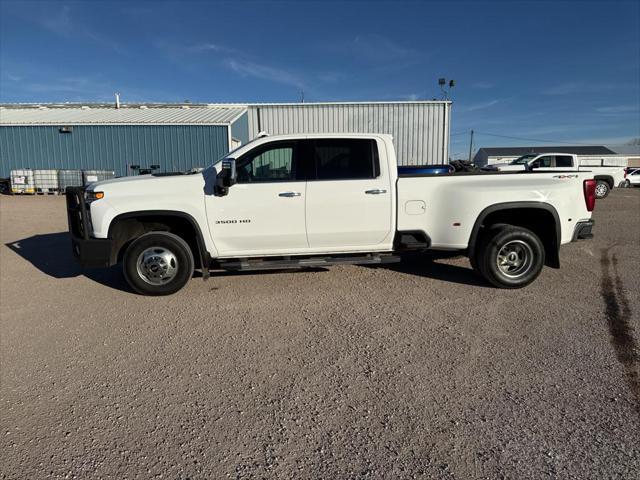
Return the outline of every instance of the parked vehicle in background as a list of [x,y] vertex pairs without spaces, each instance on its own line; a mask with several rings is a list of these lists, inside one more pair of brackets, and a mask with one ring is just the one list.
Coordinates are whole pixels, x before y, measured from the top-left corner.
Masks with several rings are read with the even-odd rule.
[[11,180],[8,176],[7,178],[0,178],[0,194],[11,194]]
[[610,190],[616,186],[620,186],[624,183],[624,179],[625,168],[621,166],[606,166],[602,165],[602,160],[600,165],[580,165],[577,155],[564,153],[547,153],[543,154],[535,153],[531,153],[520,157],[507,164],[495,164],[482,167],[486,171],[513,171],[532,170],[534,169],[542,171],[593,171],[596,182],[596,198],[604,198],[609,194]]
[[205,279],[210,269],[253,270],[319,267],[338,264],[379,264],[400,261],[402,252],[434,250],[457,251],[468,256],[475,271],[499,288],[521,288],[532,282],[546,265],[559,268],[559,246],[581,238],[592,238],[591,213],[595,204],[595,183],[590,172],[555,173],[542,171],[440,173],[398,170],[392,136],[381,134],[301,134],[259,138],[236,150],[202,172],[144,175],[104,181],[67,191],[67,209],[74,252],[84,266],[107,267],[122,261],[125,278],[135,291],[149,295],[165,295],[178,291],[192,276],[194,268],[200,268]]
[[624,179],[624,187],[640,186],[640,168],[635,168],[632,167],[625,169]]

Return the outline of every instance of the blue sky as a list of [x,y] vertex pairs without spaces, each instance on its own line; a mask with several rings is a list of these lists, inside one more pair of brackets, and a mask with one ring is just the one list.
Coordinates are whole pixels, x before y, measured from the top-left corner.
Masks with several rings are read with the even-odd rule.
[[455,157],[467,157],[469,129],[477,130],[476,146],[523,145],[537,142],[486,135],[491,134],[552,142],[599,143],[624,143],[640,135],[640,3],[608,1],[470,2],[265,2],[51,1],[37,2],[0,0],[0,102],[112,101],[115,90],[121,92],[123,101],[215,102],[298,101],[302,90],[307,101],[439,99],[438,77],[454,78],[457,84],[451,93],[453,103],[451,149]]

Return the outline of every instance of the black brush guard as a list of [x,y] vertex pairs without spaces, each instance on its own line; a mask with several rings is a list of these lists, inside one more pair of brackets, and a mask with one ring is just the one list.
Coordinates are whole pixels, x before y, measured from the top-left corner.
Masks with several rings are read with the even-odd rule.
[[113,264],[111,257],[111,239],[98,239],[91,237],[90,232],[92,231],[91,220],[89,213],[89,207],[85,200],[85,189],[82,187],[68,187],[66,190],[66,199],[69,230],[71,238],[73,253],[83,267],[106,267]]

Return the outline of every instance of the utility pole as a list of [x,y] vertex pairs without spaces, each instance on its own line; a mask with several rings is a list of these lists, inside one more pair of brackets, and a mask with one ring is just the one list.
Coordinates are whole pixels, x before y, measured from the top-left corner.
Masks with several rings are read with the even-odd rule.
[[472,161],[471,154],[472,156],[473,140],[474,134],[474,130],[472,129],[470,133],[470,140],[469,155],[468,159],[470,163]]

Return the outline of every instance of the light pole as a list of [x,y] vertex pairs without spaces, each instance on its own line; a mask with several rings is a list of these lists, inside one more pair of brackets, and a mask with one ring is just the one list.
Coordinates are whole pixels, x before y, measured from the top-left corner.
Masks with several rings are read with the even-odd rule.
[[448,101],[449,99],[449,93],[451,89],[455,86],[455,80],[452,79],[448,81],[447,85],[447,80],[444,78],[439,78],[438,83],[441,89],[442,93],[442,100]]

